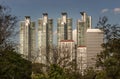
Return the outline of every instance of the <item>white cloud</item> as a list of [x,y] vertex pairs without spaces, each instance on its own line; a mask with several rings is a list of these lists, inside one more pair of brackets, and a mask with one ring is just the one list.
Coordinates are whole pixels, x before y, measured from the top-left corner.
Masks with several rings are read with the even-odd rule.
[[115,8],[113,9],[114,13],[119,14],[120,14],[120,8]]
[[101,12],[101,13],[105,13],[109,11],[109,9],[105,8],[106,9],[102,9]]

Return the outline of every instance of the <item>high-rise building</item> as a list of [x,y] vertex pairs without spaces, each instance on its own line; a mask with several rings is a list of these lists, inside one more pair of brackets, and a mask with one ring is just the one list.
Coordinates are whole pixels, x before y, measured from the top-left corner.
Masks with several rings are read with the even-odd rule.
[[86,32],[88,28],[91,28],[91,16],[89,16],[84,12],[80,12],[80,13],[82,16],[81,20],[77,20],[77,46],[86,46]]
[[62,13],[61,16],[62,14],[61,19],[60,17],[57,21],[57,43],[59,44],[61,40],[72,40],[72,18],[68,18],[67,13]]
[[101,50],[102,51],[103,50],[101,46],[101,45],[103,42],[103,31],[102,31],[99,29],[88,29],[86,35],[87,38],[86,39],[87,53],[87,66],[90,67],[95,67],[96,59],[97,54],[99,54]]
[[31,61],[33,61],[34,58],[36,54],[35,55],[36,51],[36,33],[35,26],[35,22],[31,22],[30,17],[31,16],[25,16],[25,21],[21,21],[20,24],[20,52],[23,56],[25,58]]
[[[58,50],[59,48],[58,53],[59,53],[58,58],[61,60],[59,60],[61,68],[62,67],[68,68],[71,67],[71,66],[67,66],[69,63],[75,63],[75,55],[76,57],[75,52],[75,44],[73,40],[61,40],[59,46]],[[73,67],[75,66],[72,66],[72,68]],[[74,65],[76,64],[72,64]]]
[[103,32],[101,30],[97,29],[92,29],[91,26],[91,16],[88,16],[85,12],[81,12],[82,18],[82,20],[78,20],[77,23],[77,47],[78,45],[77,52],[77,68],[81,70],[83,72],[86,67],[95,67],[95,60],[98,53],[100,53],[100,52],[102,49],[101,45],[103,42]]
[[77,48],[77,69],[81,72],[83,73],[84,71],[87,67],[87,48],[85,46],[81,47],[83,46]]
[[65,55],[65,53],[69,55],[69,60],[71,61],[75,59],[75,44],[73,40],[61,40],[60,43],[60,47],[59,45],[60,49],[62,55],[64,53]]
[[51,47],[52,49],[53,37],[53,19],[49,19],[48,16],[48,14],[47,13],[43,13],[43,17],[38,20],[38,55],[37,62],[47,64],[47,61],[51,60],[52,57],[50,56],[52,56],[51,49],[52,51]]
[[76,45],[77,43],[77,30],[75,28],[72,32],[72,38],[74,41]]

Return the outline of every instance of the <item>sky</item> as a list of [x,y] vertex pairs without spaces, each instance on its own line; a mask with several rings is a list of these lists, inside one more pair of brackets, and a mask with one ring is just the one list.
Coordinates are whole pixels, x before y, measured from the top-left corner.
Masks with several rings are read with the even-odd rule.
[[31,16],[31,20],[36,22],[37,23],[38,18],[40,18],[42,17],[42,13],[48,12],[47,13],[49,18],[53,18],[54,20],[54,32],[56,31],[57,25],[56,20],[57,22],[57,18],[61,17],[61,12],[67,12],[68,16],[68,17],[73,18],[73,29],[77,28],[76,27],[76,23],[77,19],[81,19],[80,11],[81,12],[83,11],[87,13],[87,15],[92,16],[92,27],[94,27],[96,26],[99,19],[99,17],[106,16],[107,16],[109,20],[108,22],[110,22],[112,24],[120,24],[120,0],[0,0],[0,4],[3,4],[9,6],[12,10],[12,14],[17,16],[19,19],[20,20],[24,20],[24,16]]
[[119,24],[120,18],[120,0],[0,0],[0,3],[8,6],[12,9],[12,14],[17,15],[20,20],[24,20],[24,16],[25,16],[29,15],[33,21],[35,21],[39,20],[37,19],[42,17],[42,13],[48,12],[47,13],[49,18],[53,18],[54,20],[54,27],[56,27],[56,23],[55,23],[57,19],[57,18],[61,17],[61,12],[66,12],[68,13],[68,17],[74,18],[73,19],[73,28],[77,27],[76,26],[76,20],[81,18],[80,12],[84,11],[90,16],[92,16],[92,23],[93,27],[97,25],[96,24],[98,21],[99,17],[106,16],[107,16],[110,21],[111,22],[115,24]]

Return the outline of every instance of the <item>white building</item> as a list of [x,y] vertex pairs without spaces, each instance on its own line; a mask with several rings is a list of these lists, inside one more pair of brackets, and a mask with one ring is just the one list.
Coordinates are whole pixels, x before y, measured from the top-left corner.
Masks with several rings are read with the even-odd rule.
[[75,44],[73,40],[61,40],[59,45],[61,53],[61,56],[64,56],[65,52],[67,56],[68,54],[70,57],[70,59],[71,61],[75,59]]
[[90,29],[91,27],[91,23],[92,25],[91,20],[91,16],[89,16],[84,12],[80,12],[80,13],[82,17],[81,19],[77,20],[77,46],[86,46],[86,33],[87,29]]
[[29,59],[27,60],[33,61],[34,58],[36,54],[36,33],[35,26],[35,22],[31,22],[30,16],[25,16],[25,21],[21,21],[20,24],[20,54],[22,54],[24,58]]
[[84,46],[79,46],[77,49],[77,69],[81,72],[83,73],[84,71],[87,67],[87,48]]
[[77,43],[77,30],[75,28],[72,32],[72,38],[74,41],[76,45]]
[[48,14],[47,13],[43,13],[42,19],[41,17],[38,21],[38,53],[36,61],[39,63],[49,64],[48,63],[48,61],[52,58],[52,54],[51,49],[52,51],[53,37],[53,19],[49,18],[48,19]]
[[72,40],[72,18],[68,18],[68,16],[66,12],[62,12],[64,13],[61,13],[61,18],[58,18],[57,23],[57,43],[59,46],[59,42],[62,40]]
[[87,63],[88,67],[95,67],[96,59],[97,54],[99,54],[102,50],[101,44],[103,43],[103,31],[102,31],[99,29],[88,29],[86,35],[86,39],[87,53]]

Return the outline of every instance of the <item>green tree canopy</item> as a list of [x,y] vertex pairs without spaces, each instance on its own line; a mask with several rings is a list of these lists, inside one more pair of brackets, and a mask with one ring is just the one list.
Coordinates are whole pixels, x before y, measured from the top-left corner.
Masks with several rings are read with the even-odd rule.
[[120,26],[116,25],[112,25],[107,23],[107,19],[108,20],[106,17],[102,17],[104,18],[101,18],[98,24],[100,27],[104,32],[105,40],[104,38],[104,43],[102,44],[103,50],[97,57],[97,64],[96,62],[97,67],[98,67],[103,70],[106,75],[108,79],[110,78],[111,79],[120,79]]
[[0,78],[3,79],[30,79],[31,75],[31,62],[24,59],[18,54],[13,50],[3,50],[5,51],[0,51]]
[[15,29],[16,29],[17,17],[12,15],[11,13],[10,15],[10,8],[6,6],[4,6],[0,4],[0,79],[31,79],[31,62],[28,61],[22,58],[21,55],[17,54],[19,53],[15,51],[16,44],[15,44],[9,39],[12,37],[16,34]]

